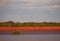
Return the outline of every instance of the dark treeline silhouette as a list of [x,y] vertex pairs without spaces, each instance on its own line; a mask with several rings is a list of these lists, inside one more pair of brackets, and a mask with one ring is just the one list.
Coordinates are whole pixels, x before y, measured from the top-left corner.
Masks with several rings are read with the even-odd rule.
[[7,22],[0,22],[0,27],[39,27],[52,26],[60,26],[60,23],[54,22],[22,22],[24,23],[18,22],[9,21]]

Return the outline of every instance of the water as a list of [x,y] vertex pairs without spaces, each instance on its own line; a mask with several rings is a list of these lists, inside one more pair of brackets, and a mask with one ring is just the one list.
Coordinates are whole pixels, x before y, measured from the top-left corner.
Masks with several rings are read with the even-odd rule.
[[58,34],[34,34],[28,35],[30,34],[26,34],[24,35],[0,35],[0,41],[60,41],[60,35]]

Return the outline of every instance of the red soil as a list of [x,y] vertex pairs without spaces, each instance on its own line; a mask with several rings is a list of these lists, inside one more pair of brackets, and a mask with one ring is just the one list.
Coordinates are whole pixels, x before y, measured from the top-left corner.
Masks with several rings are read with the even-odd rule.
[[5,27],[7,28],[3,27],[0,27],[0,31],[3,30],[1,31],[6,30],[60,30],[60,27]]

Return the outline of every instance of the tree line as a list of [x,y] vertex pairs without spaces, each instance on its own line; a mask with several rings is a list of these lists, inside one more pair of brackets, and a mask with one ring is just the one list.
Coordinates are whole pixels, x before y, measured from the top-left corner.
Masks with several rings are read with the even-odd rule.
[[60,26],[60,23],[54,22],[22,22],[24,23],[18,22],[9,21],[7,22],[0,22],[0,27],[39,27],[52,26]]

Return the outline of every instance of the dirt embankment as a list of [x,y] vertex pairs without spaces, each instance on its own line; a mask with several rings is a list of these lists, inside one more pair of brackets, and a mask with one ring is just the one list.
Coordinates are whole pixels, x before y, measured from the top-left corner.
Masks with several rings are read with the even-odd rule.
[[60,27],[0,27],[0,30],[60,30]]
[[10,34],[14,31],[17,31],[21,33],[22,34],[60,34],[60,27],[0,27],[0,34]]

